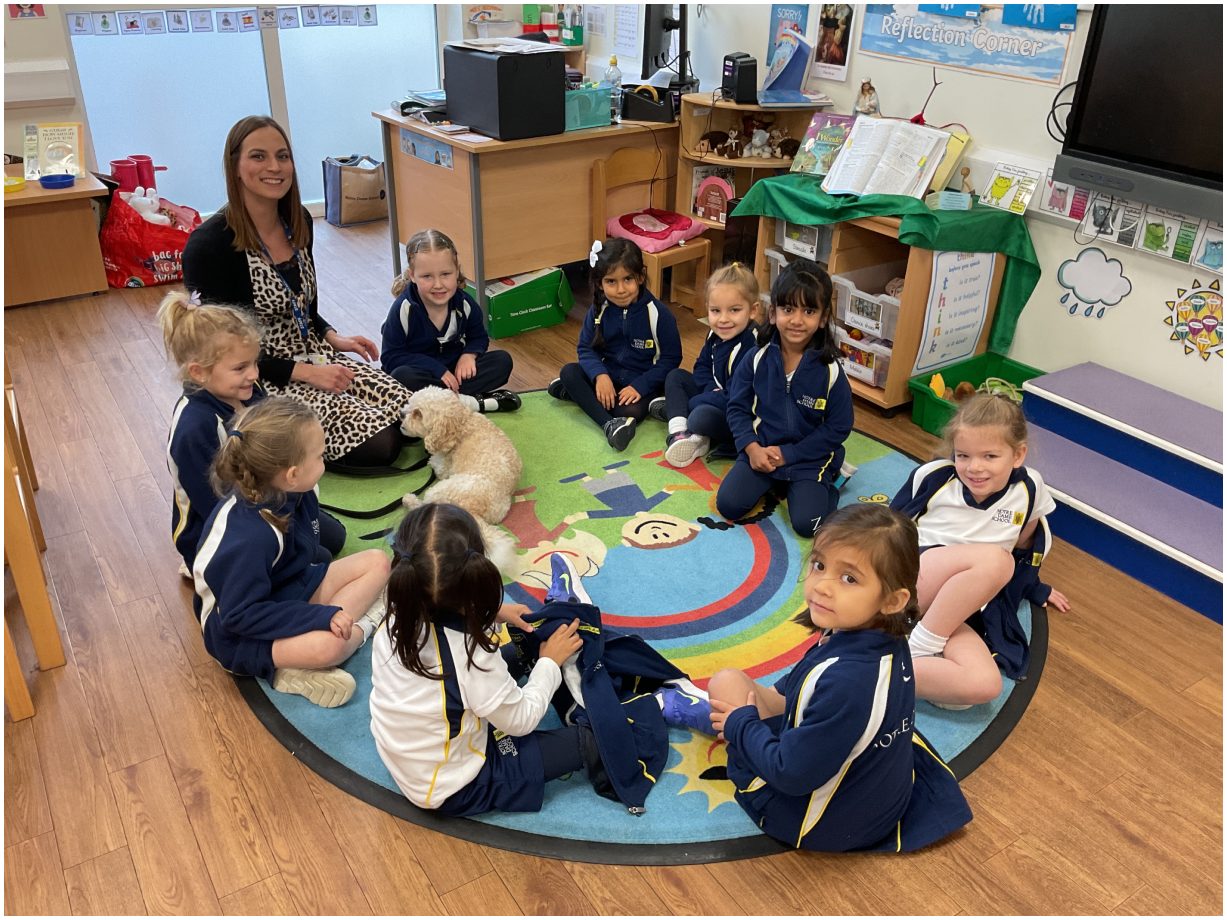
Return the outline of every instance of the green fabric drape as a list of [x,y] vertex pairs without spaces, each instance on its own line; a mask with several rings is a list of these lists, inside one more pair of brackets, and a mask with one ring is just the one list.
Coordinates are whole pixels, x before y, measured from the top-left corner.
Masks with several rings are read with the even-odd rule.
[[764,215],[803,225],[826,224],[873,216],[900,216],[899,241],[905,244],[938,251],[999,252],[1008,256],[988,344],[988,349],[1006,355],[1009,350],[1020,314],[1042,273],[1023,217],[976,203],[970,211],[933,211],[920,199],[897,196],[831,196],[822,190],[816,177],[792,173],[766,178],[755,183],[733,212],[735,216]]

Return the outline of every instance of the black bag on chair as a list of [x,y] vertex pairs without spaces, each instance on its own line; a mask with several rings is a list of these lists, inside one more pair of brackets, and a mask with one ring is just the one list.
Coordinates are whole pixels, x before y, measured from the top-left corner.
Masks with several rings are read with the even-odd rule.
[[325,200],[325,217],[330,224],[340,227],[387,218],[388,210],[384,165],[367,155],[354,155],[346,157],[328,157],[323,162],[323,176]]

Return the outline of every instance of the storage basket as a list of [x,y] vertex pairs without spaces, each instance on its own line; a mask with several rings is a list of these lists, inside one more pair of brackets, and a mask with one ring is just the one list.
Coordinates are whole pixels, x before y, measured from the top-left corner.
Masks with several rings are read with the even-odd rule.
[[1016,362],[994,352],[985,353],[909,379],[909,388],[913,394],[912,421],[931,434],[940,436],[944,427],[956,410],[957,404],[936,395],[928,385],[934,373],[941,373],[947,387],[953,389],[958,383],[966,381],[978,387],[989,377],[998,377],[1020,387],[1026,381],[1042,375],[1044,371]]
[[846,272],[831,276],[835,292],[837,319],[852,328],[857,328],[873,336],[893,341],[900,307],[900,301],[883,293],[887,284],[892,278],[905,276],[908,262],[902,260]]
[[611,89],[609,85],[603,84],[595,87],[568,90],[565,94],[565,130],[570,131],[609,125],[611,121]]
[[848,376],[875,387],[883,387],[888,374],[892,348],[890,344],[870,336],[858,340],[853,338],[844,327],[836,325],[836,337],[844,370]]

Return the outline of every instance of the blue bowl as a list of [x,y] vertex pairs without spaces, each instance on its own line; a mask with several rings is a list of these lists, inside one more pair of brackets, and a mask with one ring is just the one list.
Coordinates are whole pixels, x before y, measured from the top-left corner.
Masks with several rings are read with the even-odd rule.
[[42,186],[47,189],[62,189],[70,187],[75,183],[75,177],[71,174],[53,174],[40,177],[39,181]]

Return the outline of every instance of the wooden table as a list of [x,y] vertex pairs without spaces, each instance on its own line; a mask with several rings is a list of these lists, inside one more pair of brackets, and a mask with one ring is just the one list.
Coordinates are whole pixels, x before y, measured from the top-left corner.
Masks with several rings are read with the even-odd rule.
[[[420,229],[436,228],[450,236],[458,248],[465,275],[472,280],[484,311],[486,280],[586,259],[591,246],[591,164],[624,146],[658,151],[658,176],[671,183],[677,165],[678,131],[676,123],[626,123],[514,141],[464,142],[390,109],[371,113],[381,122],[389,206],[390,239],[394,272],[402,271],[401,245]],[[438,147],[450,148],[451,168],[433,163],[433,150]],[[429,160],[409,152],[420,139]]]
[[[70,189],[46,190],[35,180],[29,180],[22,191],[4,194],[4,308],[33,302],[97,292],[108,288],[101,254],[97,221],[89,199],[109,194],[106,186],[91,174],[78,178]],[[6,167],[6,175],[20,175],[21,165]]]

